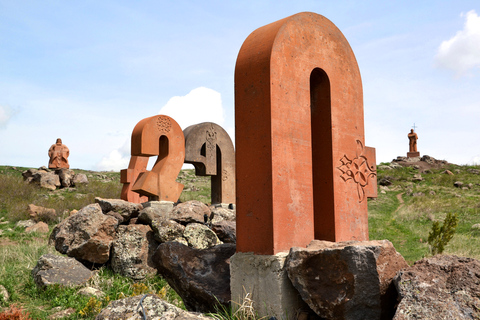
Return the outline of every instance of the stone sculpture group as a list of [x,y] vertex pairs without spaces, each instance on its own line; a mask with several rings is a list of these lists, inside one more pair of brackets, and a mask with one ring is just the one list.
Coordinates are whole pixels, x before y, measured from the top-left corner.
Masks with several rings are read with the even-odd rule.
[[[235,101],[236,151],[226,131],[218,125],[210,122],[196,124],[183,130],[174,119],[163,114],[146,118],[137,123],[131,137],[131,156],[128,168],[121,171],[121,200],[141,206],[145,211],[137,214],[138,220],[157,228],[170,228],[172,223],[160,214],[156,223],[149,217],[148,206],[174,205],[185,186],[175,181],[184,163],[193,164],[197,176],[211,176],[211,204],[236,204],[236,253],[224,256],[223,272],[229,276],[232,301],[239,305],[247,293],[259,309],[259,315],[293,319],[305,303],[320,316],[335,319],[377,319],[393,316],[393,304],[386,306],[383,300],[391,293],[395,274],[407,264],[388,241],[368,241],[368,216],[366,199],[377,196],[375,148],[365,146],[362,83],[355,55],[341,31],[329,19],[315,13],[303,12],[256,29],[242,44],[235,67]],[[164,257],[183,250],[180,243],[189,244],[184,235],[157,246],[158,271],[168,278],[170,273],[165,265],[171,261]],[[94,214],[114,225],[119,225],[117,233],[140,227],[135,224],[124,226],[113,210],[99,207]],[[67,165],[68,149],[58,139],[49,152],[51,165]],[[63,231],[59,226],[52,235],[57,248],[67,248]],[[417,134],[411,129],[409,157],[419,156],[416,146]],[[147,171],[149,157],[158,157],[152,169]],[[168,280],[174,289],[184,286],[177,280]],[[328,292],[329,300],[320,293],[324,288],[334,288]],[[204,307],[191,303],[190,308],[202,311]],[[105,251],[104,264],[109,258],[109,246]]]
[[[158,115],[141,120],[135,127],[132,134],[130,163],[128,169],[121,170],[121,181],[123,185],[121,199],[132,202],[141,203],[149,200],[177,202],[184,186],[175,181],[184,163],[192,163],[198,176],[211,176],[211,200],[213,204],[235,204],[235,160],[233,144],[227,132],[217,124],[208,122],[190,126],[183,131],[175,120],[165,115]],[[152,156],[158,157],[151,171],[147,170],[148,159]]]

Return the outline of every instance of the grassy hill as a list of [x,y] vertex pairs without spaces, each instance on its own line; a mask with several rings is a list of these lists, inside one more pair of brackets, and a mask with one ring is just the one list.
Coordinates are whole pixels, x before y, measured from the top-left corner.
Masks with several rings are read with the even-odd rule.
[[[35,233],[27,234],[15,226],[16,221],[28,219],[27,206],[31,204],[55,209],[62,219],[72,210],[78,210],[94,201],[95,197],[118,198],[122,187],[119,181],[119,172],[96,172],[74,169],[75,173],[85,173],[90,183],[74,188],[67,188],[51,191],[23,183],[21,173],[29,168],[0,166],[0,284],[7,288],[11,298],[5,303],[0,297],[0,309],[16,304],[29,311],[33,319],[45,319],[59,309],[73,308],[76,312],[67,319],[94,319],[95,312],[110,300],[138,293],[157,292],[173,303],[182,306],[181,301],[164,280],[157,277],[148,278],[138,284],[129,279],[114,274],[107,268],[101,268],[92,281],[106,293],[106,298],[92,300],[87,297],[78,297],[75,289],[54,287],[44,291],[36,287],[30,273],[40,256],[46,253],[56,253],[53,247],[47,245],[48,235]],[[397,166],[393,168],[385,163],[378,166],[378,199],[369,199],[369,225],[370,239],[389,239],[410,264],[429,254],[428,237],[434,221],[442,222],[448,213],[457,213],[459,220],[455,235],[443,253],[480,259],[480,166],[460,166],[449,164],[442,167],[426,167],[413,164],[409,167]],[[210,202],[210,178],[194,176],[194,170],[182,170],[177,180],[186,186],[179,200],[184,201],[195,199],[206,203]],[[454,186],[457,181],[463,182],[463,188]],[[56,223],[50,222],[50,232]],[[84,311],[85,317],[78,312]]]

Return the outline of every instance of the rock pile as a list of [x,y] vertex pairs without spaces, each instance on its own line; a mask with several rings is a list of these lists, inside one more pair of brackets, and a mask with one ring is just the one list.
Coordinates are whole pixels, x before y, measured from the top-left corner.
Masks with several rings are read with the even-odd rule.
[[[148,318],[159,319],[170,317],[176,319],[205,319],[202,315],[193,312],[214,312],[219,305],[228,306],[231,300],[230,285],[230,259],[235,252],[235,211],[219,207],[209,207],[197,200],[176,205],[165,202],[151,202],[140,205],[121,200],[96,198],[95,203],[85,207],[56,226],[51,234],[50,241],[58,251],[74,258],[60,261],[58,256],[42,256],[32,274],[40,287],[63,279],[69,286],[75,282],[71,275],[61,275],[60,269],[67,270],[78,268],[76,260],[92,264],[109,264],[115,272],[136,280],[142,279],[149,274],[157,273],[166,279],[170,285],[182,298],[189,312],[183,311],[167,303],[154,295],[144,295],[113,301],[98,315],[96,319],[118,319],[128,314],[133,319],[142,319],[144,313]],[[477,260],[452,256],[438,256],[420,261],[410,268],[389,241],[344,242],[336,243],[315,240],[306,248],[292,248],[285,261],[285,271],[298,294],[308,306],[311,317],[331,319],[410,319],[409,315],[415,314],[423,318],[476,318],[480,316],[480,264]],[[79,281],[85,283],[91,275],[87,268],[85,272],[74,272]],[[84,287],[85,294],[92,294]]]
[[22,175],[24,179],[27,183],[33,183],[38,185],[43,188],[51,190],[55,190],[58,188],[73,187],[79,184],[85,184],[89,182],[85,174],[77,174],[72,170],[64,168],[57,169],[53,171],[44,166],[37,169],[29,169],[23,172]]
[[[118,273],[136,280],[143,279],[147,274],[156,272],[151,258],[158,245],[165,242],[174,241],[195,249],[206,249],[225,242],[231,242],[235,235],[234,222],[227,219],[235,219],[234,211],[213,207],[209,207],[198,201],[189,201],[175,206],[171,203],[159,202],[151,202],[143,205],[116,199],[109,199],[95,198],[95,204],[86,206],[57,225],[53,230],[49,240],[59,252],[87,263],[100,264],[110,263],[114,271]],[[218,235],[211,229],[217,225]],[[229,232],[225,231],[224,225],[230,226]]]
[[392,160],[391,164],[387,166],[383,166],[379,167],[384,170],[385,169],[392,169],[396,167],[401,166],[405,167],[407,166],[414,167],[422,172],[432,169],[436,169],[444,167],[450,164],[445,160],[439,160],[427,155],[421,157],[415,157],[411,158],[405,157],[400,156]]

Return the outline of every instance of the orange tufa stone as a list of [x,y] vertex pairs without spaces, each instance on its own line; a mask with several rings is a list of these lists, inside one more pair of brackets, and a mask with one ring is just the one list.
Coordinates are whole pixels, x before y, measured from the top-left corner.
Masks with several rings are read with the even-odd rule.
[[[121,194],[121,199],[131,202],[139,203],[151,200],[176,202],[185,186],[175,181],[181,169],[184,161],[185,153],[185,145],[183,132],[177,122],[170,117],[163,115],[158,115],[141,120],[135,127],[132,134],[131,149],[131,157],[128,169],[121,170],[121,181],[124,185]],[[157,156],[157,159],[151,171],[146,170],[148,158],[152,156]]]
[[237,251],[269,255],[288,250],[294,246],[304,247],[314,239],[334,241],[355,240],[368,240],[367,197],[376,197],[376,179],[375,148],[365,147],[364,139],[363,96],[360,72],[353,52],[343,34],[331,21],[316,13],[304,12],[286,18],[257,29],[249,35],[243,44],[238,55],[235,72],[236,177],[237,209]]
[[68,161],[69,154],[69,150],[67,146],[63,144],[62,145],[62,141],[59,137],[56,141],[56,143],[52,145],[49,149],[48,153],[50,160],[49,158],[49,163],[48,167],[52,169],[65,168],[69,169],[68,168],[70,167]]

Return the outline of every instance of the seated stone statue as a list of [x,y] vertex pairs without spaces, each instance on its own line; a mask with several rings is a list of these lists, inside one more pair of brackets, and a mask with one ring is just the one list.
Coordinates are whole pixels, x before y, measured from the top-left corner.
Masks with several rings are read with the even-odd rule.
[[51,146],[48,152],[48,154],[50,158],[48,167],[52,169],[63,168],[69,168],[68,158],[69,154],[69,150],[67,146],[63,144],[62,145],[62,141],[59,137],[56,141],[56,143]]

